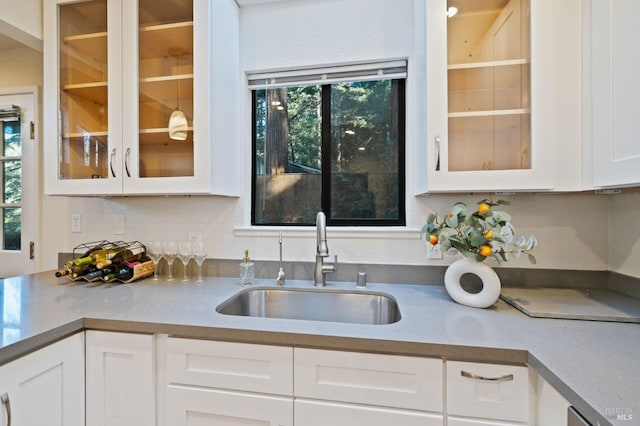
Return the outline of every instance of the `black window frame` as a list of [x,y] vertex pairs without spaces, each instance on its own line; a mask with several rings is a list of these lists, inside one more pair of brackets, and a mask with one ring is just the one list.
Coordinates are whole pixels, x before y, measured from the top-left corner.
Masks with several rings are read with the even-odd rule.
[[[381,219],[377,218],[371,219],[361,218],[357,219],[331,218],[331,208],[331,89],[333,84],[321,84],[322,113],[321,132],[321,165],[322,173],[321,210],[325,213],[327,225],[336,226],[406,226],[406,87],[406,78],[391,78],[398,83],[398,179],[397,183],[398,189],[398,219]],[[305,226],[314,226],[316,223],[256,223],[256,202],[255,198],[257,186],[256,180],[257,176],[257,167],[256,156],[257,142],[256,138],[257,124],[256,104],[257,100],[256,90],[251,90],[252,114],[252,147],[251,152],[252,156],[251,179],[251,226],[281,226],[285,227],[294,226],[300,227]]]

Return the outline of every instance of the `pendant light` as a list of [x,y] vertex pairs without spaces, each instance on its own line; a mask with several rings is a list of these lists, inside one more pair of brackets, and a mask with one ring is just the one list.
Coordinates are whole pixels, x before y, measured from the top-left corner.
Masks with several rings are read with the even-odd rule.
[[[180,78],[176,79],[177,91],[177,96],[176,107],[170,116],[168,125],[169,139],[182,141],[186,140],[188,135],[188,121],[186,115],[180,108]],[[184,51],[178,48],[170,48],[168,53],[171,56],[176,58],[176,69],[179,74],[179,62],[180,56],[184,55]]]

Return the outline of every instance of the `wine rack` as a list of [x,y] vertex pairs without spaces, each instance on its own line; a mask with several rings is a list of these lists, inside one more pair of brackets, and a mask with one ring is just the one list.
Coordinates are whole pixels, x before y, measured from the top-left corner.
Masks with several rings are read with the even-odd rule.
[[111,241],[104,240],[79,244],[73,250],[73,258],[64,265],[62,269],[56,272],[56,276],[63,276],[72,281],[78,281],[114,283],[129,283],[152,275],[154,271],[154,263],[147,254],[147,249],[145,245],[138,241],[127,242],[123,241]]

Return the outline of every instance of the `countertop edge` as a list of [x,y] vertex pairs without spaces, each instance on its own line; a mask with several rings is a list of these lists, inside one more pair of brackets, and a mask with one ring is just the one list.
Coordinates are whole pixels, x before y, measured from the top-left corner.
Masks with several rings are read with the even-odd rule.
[[528,351],[520,349],[481,347],[390,340],[285,332],[183,325],[116,320],[107,320],[96,318],[84,318],[84,326],[85,330],[93,330],[153,334],[166,334],[172,337],[245,343],[312,348],[411,356],[420,356],[462,361],[522,365],[528,363]]

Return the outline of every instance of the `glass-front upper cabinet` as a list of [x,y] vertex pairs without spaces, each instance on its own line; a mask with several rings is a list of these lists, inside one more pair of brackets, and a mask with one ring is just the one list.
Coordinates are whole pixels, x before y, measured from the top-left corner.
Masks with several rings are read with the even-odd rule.
[[[580,97],[580,86],[564,88],[559,75],[581,69],[578,57],[566,71],[552,65],[553,61],[567,62],[560,50],[567,40],[560,40],[554,47],[553,40],[563,24],[553,16],[555,5],[549,0],[433,0],[426,3],[427,121],[427,179],[421,190],[425,192],[454,191],[522,191],[555,189],[554,153],[565,124],[557,124],[554,110],[558,105],[553,98],[571,90]],[[569,122],[579,115],[579,109],[570,112]],[[575,129],[579,134],[580,122],[573,122]]]
[[58,59],[58,69],[56,73],[56,96],[59,105],[55,113],[57,133],[56,179],[67,181],[83,181],[91,184],[108,178],[109,160],[109,80],[110,76],[109,59],[109,34],[107,22],[107,0],[93,0],[89,1],[60,4],[57,12],[59,22],[55,37],[55,49]]
[[460,171],[529,169],[531,165],[530,146],[530,113],[529,0],[523,0],[448,0],[447,41],[448,98],[448,171]]
[[[52,194],[120,195],[125,194],[205,194],[234,192],[224,185],[239,168],[236,162],[239,76],[238,7],[234,0],[44,0],[44,43],[45,193]],[[220,112],[212,117],[214,109]]]
[[193,100],[194,80],[193,62],[194,52],[193,33],[194,29],[192,0],[139,0],[138,19],[138,56],[139,60],[138,69],[139,92],[138,97],[139,132],[138,173],[140,178],[190,176],[194,176],[194,151],[193,147],[194,135],[193,122],[194,104]]

